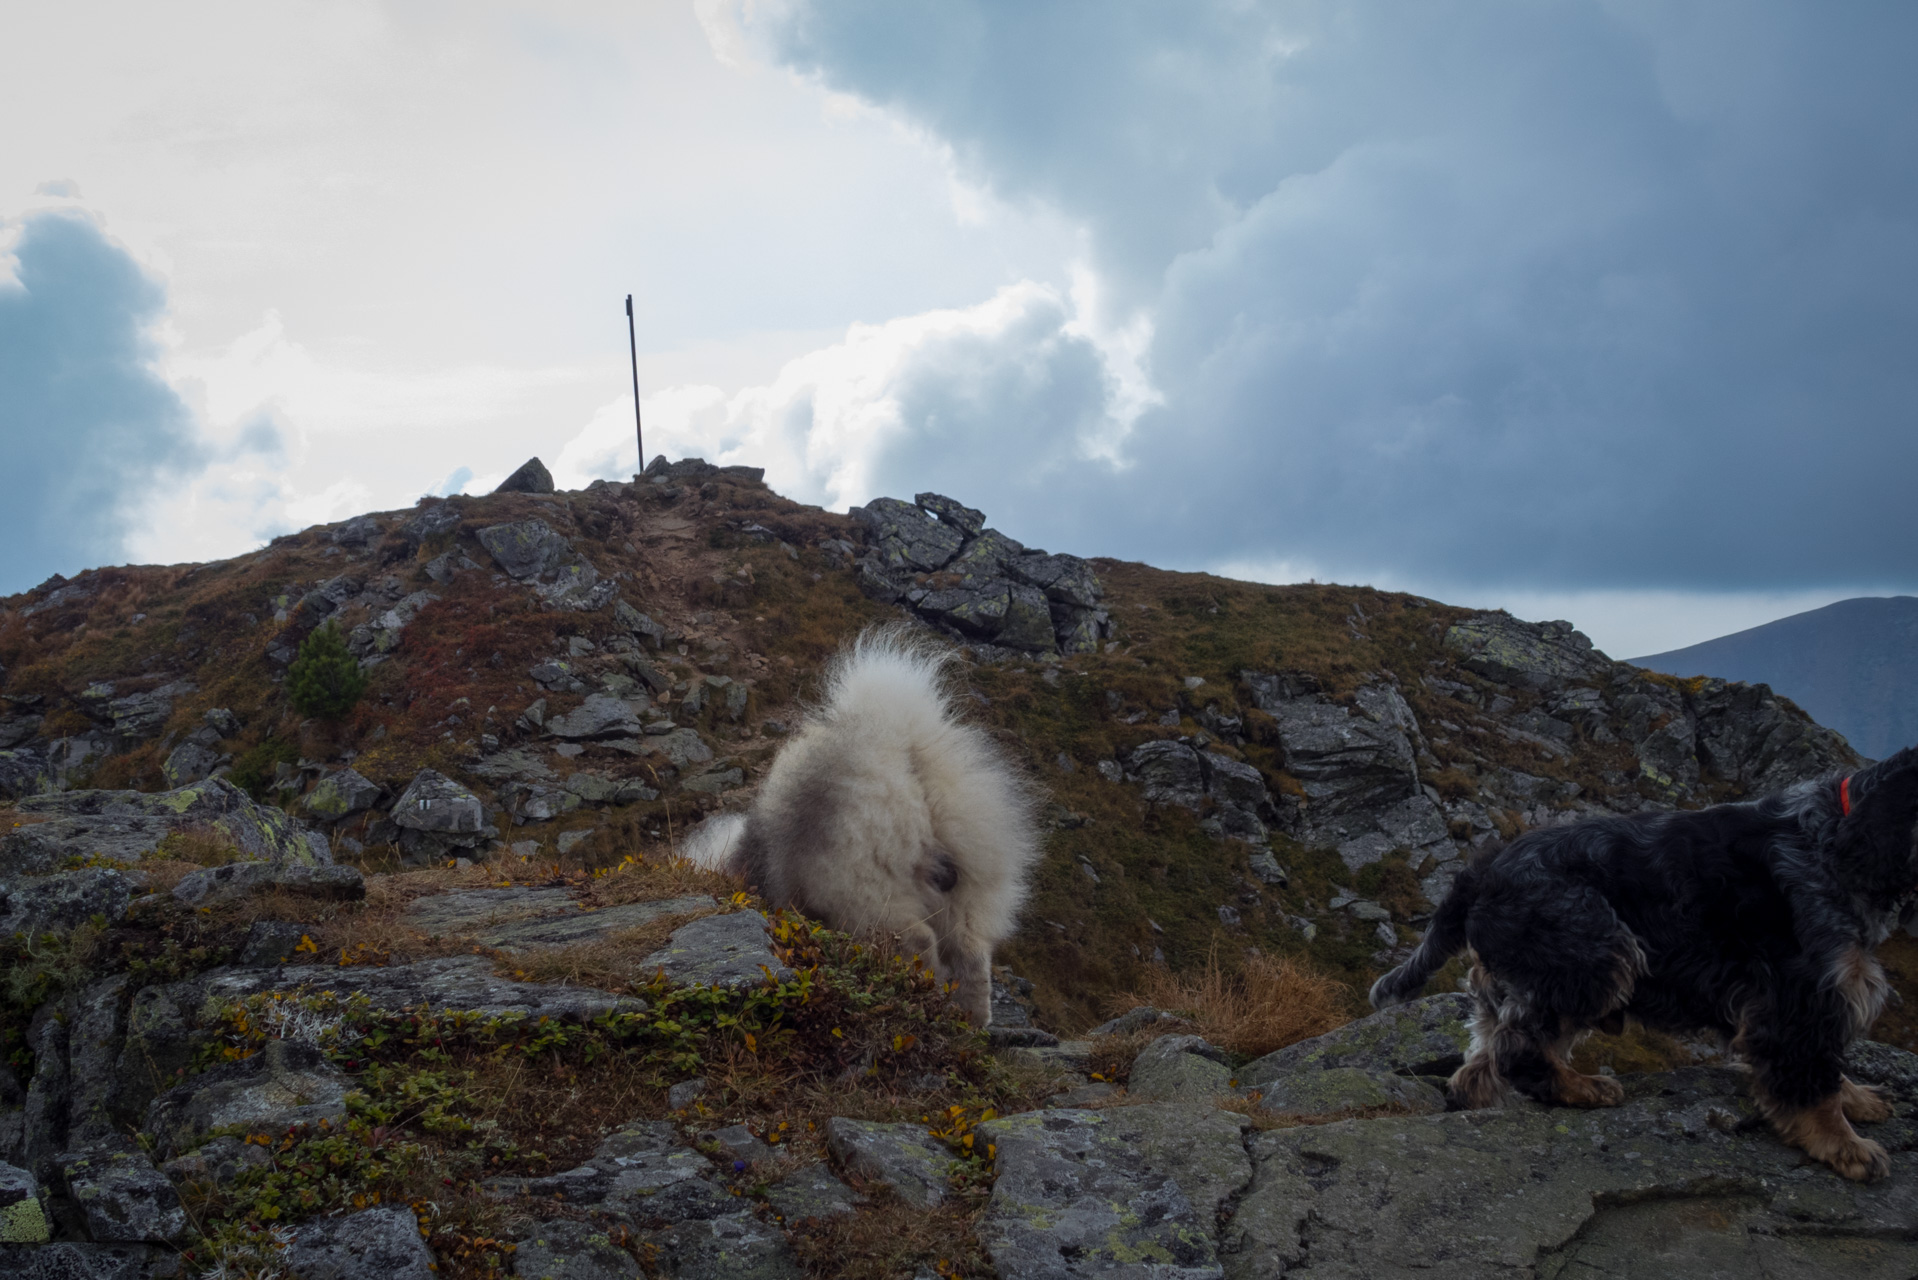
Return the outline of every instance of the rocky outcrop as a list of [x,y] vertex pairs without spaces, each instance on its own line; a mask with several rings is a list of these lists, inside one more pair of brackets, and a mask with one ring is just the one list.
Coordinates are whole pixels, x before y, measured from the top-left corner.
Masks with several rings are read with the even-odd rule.
[[1091,567],[1083,559],[1031,549],[985,526],[983,514],[941,495],[925,493],[910,503],[882,497],[848,513],[865,527],[869,551],[858,563],[860,588],[875,598],[902,604],[947,634],[990,653],[1027,654],[1093,652],[1111,632],[1111,621],[1101,605],[1103,590]]
[[580,610],[598,609],[610,603],[617,593],[614,584],[602,581],[596,568],[563,537],[540,519],[483,527],[476,538],[508,576],[531,587],[543,601],[556,607]]
[[29,818],[0,833],[0,876],[42,875],[89,857],[133,864],[151,855],[170,834],[191,829],[214,829],[246,855],[256,859],[326,865],[332,861],[326,840],[276,810],[254,803],[243,791],[221,779],[208,779],[183,788],[157,793],[126,791],[69,791],[31,797],[18,803],[18,813]]

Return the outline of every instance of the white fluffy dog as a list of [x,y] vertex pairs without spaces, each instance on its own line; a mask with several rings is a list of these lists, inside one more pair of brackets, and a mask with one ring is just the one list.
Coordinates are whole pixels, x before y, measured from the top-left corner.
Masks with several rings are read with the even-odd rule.
[[779,754],[748,813],[716,816],[695,828],[682,852],[700,865],[741,875],[774,906],[792,906],[843,931],[871,936],[893,934],[956,987],[956,1000],[976,1026],[990,1022],[992,948],[1012,933],[1040,847],[1034,791],[984,730],[959,720],[947,682],[955,655],[893,624],[864,632],[828,667],[824,700]]

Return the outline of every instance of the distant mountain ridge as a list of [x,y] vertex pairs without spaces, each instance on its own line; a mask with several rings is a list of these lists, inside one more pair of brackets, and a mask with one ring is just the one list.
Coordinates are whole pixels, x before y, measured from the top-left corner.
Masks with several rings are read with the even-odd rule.
[[1820,723],[1840,731],[1858,752],[1878,760],[1918,741],[1918,596],[1853,598],[1685,648],[1632,659],[1633,664],[1676,676],[1711,675],[1731,680],[1766,684],[1794,701]]

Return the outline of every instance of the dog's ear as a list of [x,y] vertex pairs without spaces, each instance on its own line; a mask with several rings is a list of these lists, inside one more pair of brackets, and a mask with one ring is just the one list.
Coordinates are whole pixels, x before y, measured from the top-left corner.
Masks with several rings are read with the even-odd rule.
[[1851,809],[1838,826],[1838,843],[1843,852],[1841,874],[1856,887],[1879,896],[1903,896],[1918,882],[1918,748],[1907,748],[1850,777],[1846,785]]
[[1908,829],[1918,818],[1918,748],[1908,747],[1850,777],[1848,783],[1852,819],[1862,820],[1865,825],[1903,823]]

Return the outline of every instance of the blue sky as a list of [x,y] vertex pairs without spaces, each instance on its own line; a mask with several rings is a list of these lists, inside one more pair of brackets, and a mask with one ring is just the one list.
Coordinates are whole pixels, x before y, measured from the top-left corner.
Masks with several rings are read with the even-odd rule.
[[[1618,656],[1683,645],[1845,596],[1918,588],[1918,505],[1903,494],[1918,469],[1918,175],[1910,154],[1918,100],[1903,66],[1918,12],[1896,4],[1047,4],[703,0],[693,5],[509,5],[67,6],[18,21],[0,57],[0,246],[16,279],[0,288],[0,338],[25,333],[29,358],[0,358],[8,395],[84,452],[146,421],[141,444],[77,486],[71,453],[21,451],[45,478],[7,532],[33,549],[0,572],[0,591],[116,555],[165,560],[232,554],[279,530],[463,486],[476,493],[537,452],[570,484],[633,469],[621,299],[639,299],[642,395],[653,448],[763,466],[783,493],[832,506],[931,488],[955,494],[1028,543],[1271,580],[1357,581],[1576,621]],[[60,398],[58,332],[34,318],[103,307],[70,359],[119,362],[111,396]],[[0,411],[10,449],[36,425]]]

